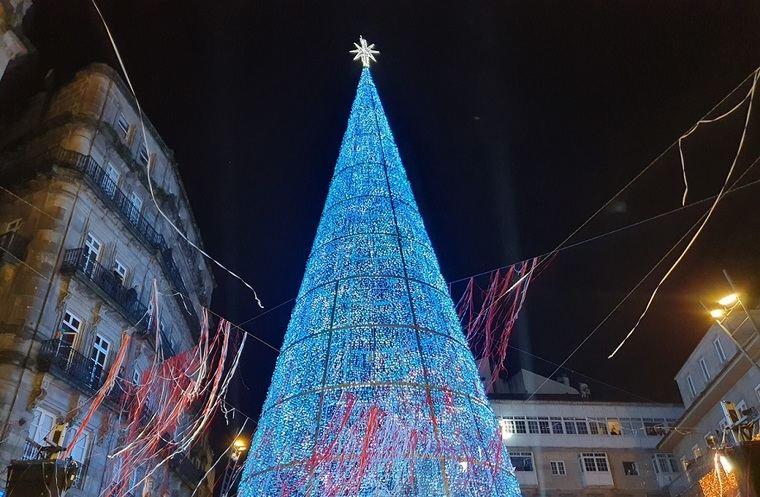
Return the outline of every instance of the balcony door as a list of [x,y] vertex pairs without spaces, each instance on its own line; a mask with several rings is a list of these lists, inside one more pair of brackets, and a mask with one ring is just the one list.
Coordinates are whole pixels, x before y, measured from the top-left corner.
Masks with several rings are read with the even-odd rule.
[[102,380],[109,353],[110,345],[109,341],[97,333],[94,342],[90,357],[92,364],[91,366],[90,383],[93,388],[99,388]]
[[88,233],[86,239],[82,254],[82,258],[83,272],[89,276],[92,276],[102,248],[102,243],[90,233]]
[[139,220],[142,207],[142,199],[134,192],[132,192],[130,197],[131,205],[129,216],[130,221],[136,226],[139,224]]
[[115,193],[120,175],[114,166],[108,162],[103,181],[103,188],[106,193],[111,197],[113,197]]

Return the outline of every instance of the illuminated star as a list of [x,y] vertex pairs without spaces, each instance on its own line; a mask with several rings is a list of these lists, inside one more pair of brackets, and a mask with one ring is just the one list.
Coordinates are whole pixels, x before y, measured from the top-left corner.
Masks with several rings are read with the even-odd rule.
[[359,40],[359,44],[354,43],[355,49],[348,52],[356,55],[353,60],[357,60],[361,59],[363,67],[367,68],[370,67],[370,61],[377,62],[377,61],[374,55],[381,53],[373,48],[376,46],[373,44],[367,44],[367,40],[360,35]]

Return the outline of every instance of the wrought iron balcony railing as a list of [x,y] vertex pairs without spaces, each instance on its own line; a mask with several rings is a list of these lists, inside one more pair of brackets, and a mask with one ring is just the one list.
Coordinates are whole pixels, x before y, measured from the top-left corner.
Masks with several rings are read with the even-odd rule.
[[176,263],[172,255],[172,251],[162,234],[149,222],[144,217],[125,194],[119,189],[113,181],[91,156],[60,148],[50,151],[51,159],[60,164],[65,165],[81,172],[86,179],[104,201],[120,214],[128,226],[137,232],[145,243],[159,252],[159,259],[166,275],[176,290],[175,296],[178,301],[184,317],[193,334],[197,336],[200,323],[197,315],[191,305],[184,302],[182,295],[187,296],[188,292]]
[[100,388],[105,377],[104,369],[89,358],[73,349],[72,345],[64,340],[58,339],[52,339],[42,342],[38,358],[38,366],[40,370],[48,372],[88,395],[93,395]]
[[26,251],[28,244],[28,240],[22,237],[12,230],[0,236],[0,263],[8,262],[9,263],[16,263],[25,259]]
[[144,217],[133,203],[106,173],[91,156],[60,148],[51,150],[49,159],[59,164],[65,165],[82,173],[85,178],[104,201],[120,214],[128,226],[137,232],[143,241],[155,249],[161,249],[167,245],[162,234]]
[[128,321],[142,330],[146,329],[148,320],[147,315],[148,308],[138,300],[136,289],[128,288],[123,285],[120,276],[113,271],[107,269],[92,258],[84,248],[66,250],[61,268],[62,272],[76,275],[103,297]]

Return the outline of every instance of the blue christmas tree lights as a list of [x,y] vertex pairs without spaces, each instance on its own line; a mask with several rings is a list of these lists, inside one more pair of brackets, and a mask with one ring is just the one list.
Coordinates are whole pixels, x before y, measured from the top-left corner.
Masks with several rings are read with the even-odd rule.
[[320,223],[240,484],[241,497],[330,496],[431,496],[512,497],[520,493],[497,423],[487,401],[480,379],[415,201],[369,69],[363,69]]

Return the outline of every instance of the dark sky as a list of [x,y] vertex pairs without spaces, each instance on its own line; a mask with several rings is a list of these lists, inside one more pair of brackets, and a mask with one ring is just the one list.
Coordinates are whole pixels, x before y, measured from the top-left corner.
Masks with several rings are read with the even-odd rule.
[[[372,71],[446,279],[453,280],[549,251],[760,64],[760,3],[687,1],[462,2],[404,1],[303,2],[231,0],[223,3],[155,0],[100,0],[145,110],[175,154],[208,250],[255,285],[268,309],[296,295],[327,190],[361,67],[346,53],[361,33],[383,52]],[[605,357],[630,328],[664,269],[660,269],[577,353],[567,366],[650,400],[677,401],[673,376],[710,324],[698,304],[728,290],[719,270],[726,268],[751,293],[757,264],[759,186],[725,198],[702,237],[664,288],[635,336],[613,361]],[[532,285],[515,345],[549,360],[560,363],[703,212],[704,206],[563,252]],[[90,61],[116,62],[88,1],[37,0],[28,24],[40,68],[55,67],[59,80]],[[580,240],[679,206],[682,186],[677,152],[673,149],[573,240]],[[741,115],[694,134],[685,145],[693,201],[716,193],[735,152],[742,123]],[[235,401],[251,414],[257,414],[270,380],[276,354],[249,341]],[[260,313],[247,289],[220,272],[212,309],[238,323]],[[280,346],[291,306],[286,305],[248,324],[252,332]],[[760,153],[760,116],[755,117],[738,173]],[[512,351],[507,368],[552,372],[552,365]],[[597,398],[628,396],[622,392],[588,380]],[[737,92],[721,110],[727,110],[742,97]]]

